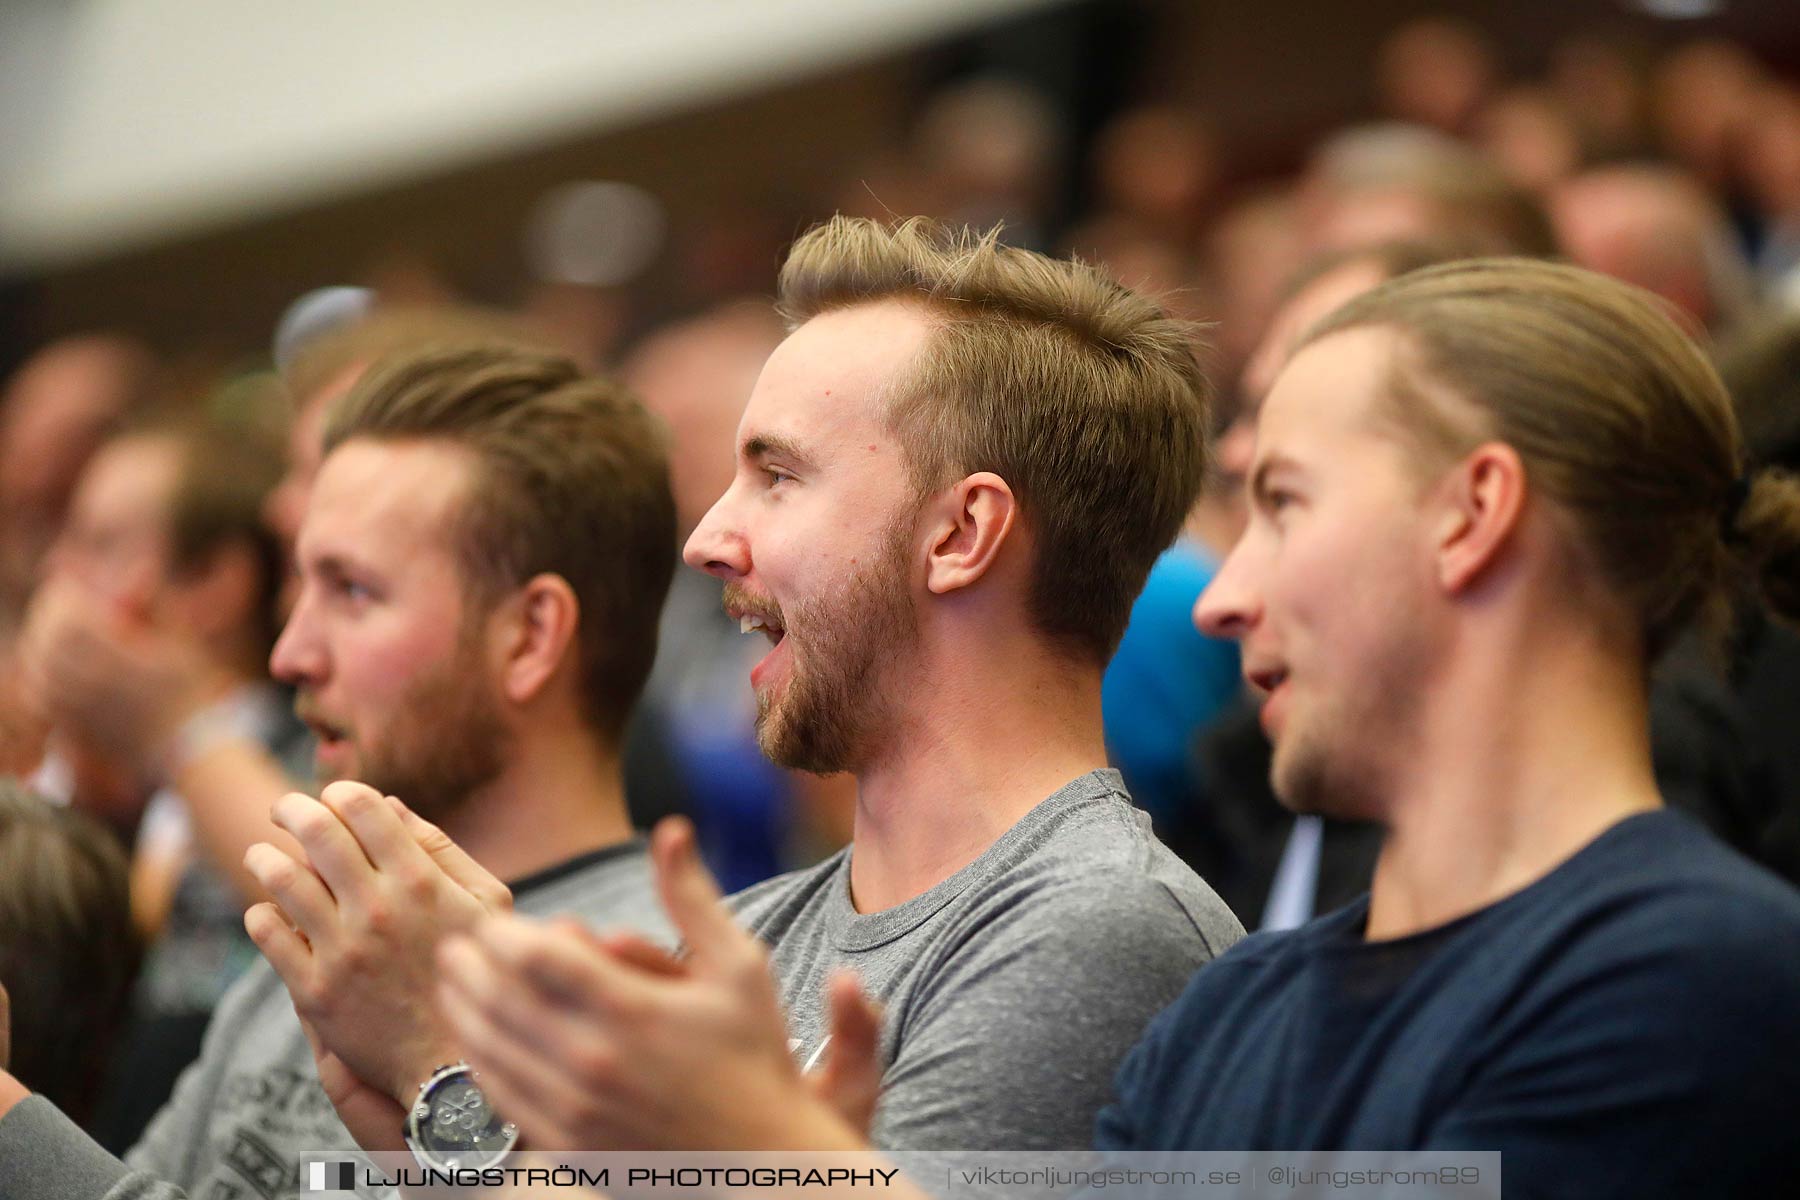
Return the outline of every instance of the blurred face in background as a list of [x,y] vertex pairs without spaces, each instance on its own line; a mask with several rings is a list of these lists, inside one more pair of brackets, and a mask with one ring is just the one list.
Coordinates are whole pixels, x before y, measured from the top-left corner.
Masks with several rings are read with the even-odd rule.
[[919,309],[895,302],[877,302],[821,314],[802,325],[770,356],[739,424],[736,477],[687,542],[685,561],[726,581],[725,606],[734,617],[759,625],[773,648],[750,672],[758,703],[758,739],[765,753],[780,765],[821,773],[856,769],[875,752],[893,706],[916,627],[911,535],[916,496],[900,445],[882,418],[882,391],[923,347],[930,327]]
[[1352,258],[1300,287],[1276,312],[1262,340],[1250,357],[1240,380],[1240,406],[1216,445],[1216,461],[1222,495],[1241,496],[1248,480],[1255,449],[1258,412],[1294,346],[1312,325],[1352,298],[1384,282],[1387,272],[1377,260]]
[[80,477],[63,530],[49,558],[49,575],[57,581],[77,583],[93,597],[109,604],[134,610],[148,608],[167,581],[170,571],[170,514],[181,468],[179,443],[168,437],[146,436],[118,438],[99,449]]
[[[286,472],[269,495],[264,508],[265,521],[291,559],[307,509],[311,487],[320,467],[322,454],[321,437],[331,405],[348,393],[368,367],[359,363],[349,368],[312,396],[300,398],[295,407],[293,421],[289,428]],[[298,578],[290,572],[283,585],[280,610],[290,612],[297,598]]]
[[297,544],[299,586],[295,607],[271,657],[272,672],[298,688],[297,711],[318,738],[317,764],[321,778],[361,780],[440,820],[503,770],[509,741],[495,658],[489,655],[487,608],[475,603],[458,547],[458,517],[469,498],[476,465],[464,450],[437,440],[351,440],[327,457],[316,477]]
[[104,335],[61,340],[38,352],[11,378],[0,401],[0,600],[32,583],[42,555],[57,535],[81,472],[109,426],[127,408],[149,367],[147,356],[133,345]]

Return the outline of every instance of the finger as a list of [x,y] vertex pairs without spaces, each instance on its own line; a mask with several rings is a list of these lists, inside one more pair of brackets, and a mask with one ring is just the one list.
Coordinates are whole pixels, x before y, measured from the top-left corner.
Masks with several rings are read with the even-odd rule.
[[651,849],[657,887],[663,904],[683,940],[690,957],[700,963],[716,964],[741,949],[745,935],[722,904],[722,893],[699,857],[692,824],[682,817],[669,817],[660,822],[653,832]]
[[397,872],[425,865],[426,856],[413,839],[393,807],[381,793],[365,784],[349,780],[339,780],[324,786],[318,801],[329,809],[353,835],[367,859],[380,871]]
[[436,826],[415,813],[396,797],[385,798],[388,806],[400,819],[408,835],[451,879],[482,900],[492,909],[511,909],[511,893],[504,883],[480,865]]
[[[563,1050],[556,1038],[572,1033],[577,1040],[587,1032],[585,1014],[553,1001],[536,988],[509,985],[505,974],[475,941],[463,935],[445,939],[438,949],[437,960],[440,989],[448,988],[474,1013],[493,1027],[508,1031],[512,1037],[551,1059]],[[573,1032],[562,1027],[572,1014],[576,1014],[576,1026]]]
[[310,865],[340,902],[365,903],[373,890],[375,869],[355,837],[331,809],[303,793],[289,793],[279,798],[270,809],[273,822],[293,835],[305,851]]
[[479,923],[473,935],[496,968],[520,986],[540,990],[546,1000],[581,1010],[597,1021],[607,1014],[655,1006],[660,998],[653,988],[657,978],[631,965],[615,962],[580,933],[515,918],[494,918]]
[[311,970],[311,949],[288,924],[275,904],[263,902],[252,906],[244,913],[245,930],[291,992],[304,984]]
[[335,926],[338,919],[338,907],[330,892],[311,868],[297,861],[284,851],[267,843],[255,843],[244,853],[244,866],[293,923],[311,939]]
[[830,1048],[825,1063],[814,1083],[814,1091],[861,1133],[868,1133],[880,1095],[883,1074],[879,1046],[881,1018],[880,1008],[865,994],[854,971],[839,970],[828,979],[826,1001],[829,1014]]
[[682,961],[670,951],[629,930],[609,930],[597,933],[587,930],[585,926],[578,926],[577,933],[603,953],[618,961],[666,978],[679,978],[686,975],[687,969]]

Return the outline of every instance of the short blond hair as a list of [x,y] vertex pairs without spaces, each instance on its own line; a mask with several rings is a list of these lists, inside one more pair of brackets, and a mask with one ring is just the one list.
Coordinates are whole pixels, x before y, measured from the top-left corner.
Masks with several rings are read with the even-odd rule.
[[810,231],[794,245],[779,278],[779,309],[793,326],[822,312],[893,298],[923,304],[936,326],[911,370],[889,390],[887,420],[904,447],[910,473],[921,491],[935,490],[975,471],[992,471],[1012,486],[1037,542],[1028,605],[1044,635],[1102,663],[1112,655],[1154,559],[1173,542],[1198,494],[1205,466],[1209,384],[1194,356],[1196,326],[1170,317],[1156,302],[1117,285],[1094,267],[1002,245],[997,229],[983,233],[916,218],[893,225],[840,216]]
[[1433,460],[1447,460],[1490,438],[1505,442],[1520,454],[1532,486],[1564,514],[1573,545],[1635,616],[1646,659],[1652,662],[1697,618],[1717,633],[1728,619],[1731,585],[1740,574],[1753,577],[1777,612],[1800,617],[1800,482],[1772,471],[1746,477],[1738,425],[1728,396],[1710,362],[1658,298],[1640,288],[1576,267],[1523,259],[1482,259],[1447,264],[1406,274],[1346,303],[1304,335],[1302,346],[1354,327],[1391,327],[1405,340],[1396,361],[1388,414]]

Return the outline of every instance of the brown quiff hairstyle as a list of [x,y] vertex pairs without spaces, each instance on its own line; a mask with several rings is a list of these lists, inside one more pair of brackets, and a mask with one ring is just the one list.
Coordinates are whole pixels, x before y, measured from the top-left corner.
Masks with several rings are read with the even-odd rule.
[[541,573],[567,580],[579,603],[579,675],[586,716],[606,739],[618,738],[654,663],[660,612],[672,577],[676,539],[664,430],[621,385],[583,372],[567,358],[514,346],[494,345],[429,350],[386,358],[334,407],[323,436],[326,455],[352,439],[441,440],[469,452],[476,469],[456,522],[468,596],[490,604]]
[[1636,617],[1646,660],[1652,662],[1697,618],[1716,634],[1728,619],[1731,588],[1741,575],[1757,583],[1778,613],[1800,618],[1800,481],[1773,471],[1745,475],[1738,425],[1724,387],[1703,352],[1673,319],[1666,305],[1646,291],[1576,267],[1521,259],[1484,259],[1442,265],[1402,276],[1350,301],[1307,332],[1302,347],[1349,328],[1386,327],[1401,335],[1386,414],[1433,459],[1447,462],[1489,439],[1507,443],[1520,455],[1533,488],[1556,506],[1574,549]]
[[886,419],[905,450],[910,476],[921,492],[935,491],[975,471],[993,471],[1014,489],[1037,545],[1027,607],[1045,636],[1103,664],[1115,650],[1151,564],[1172,543],[1199,492],[1205,463],[1208,383],[1193,354],[1195,328],[1089,266],[1002,245],[998,229],[982,233],[915,218],[893,225],[840,216],[808,232],[793,246],[779,280],[779,308],[793,327],[821,313],[884,299],[918,303],[936,326],[913,365],[888,389]]

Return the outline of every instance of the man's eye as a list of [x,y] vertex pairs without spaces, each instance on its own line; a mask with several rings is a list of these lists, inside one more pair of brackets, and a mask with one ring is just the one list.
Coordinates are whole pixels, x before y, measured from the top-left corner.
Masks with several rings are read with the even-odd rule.
[[764,472],[768,478],[771,486],[779,483],[792,481],[795,477],[779,468],[765,467]]

